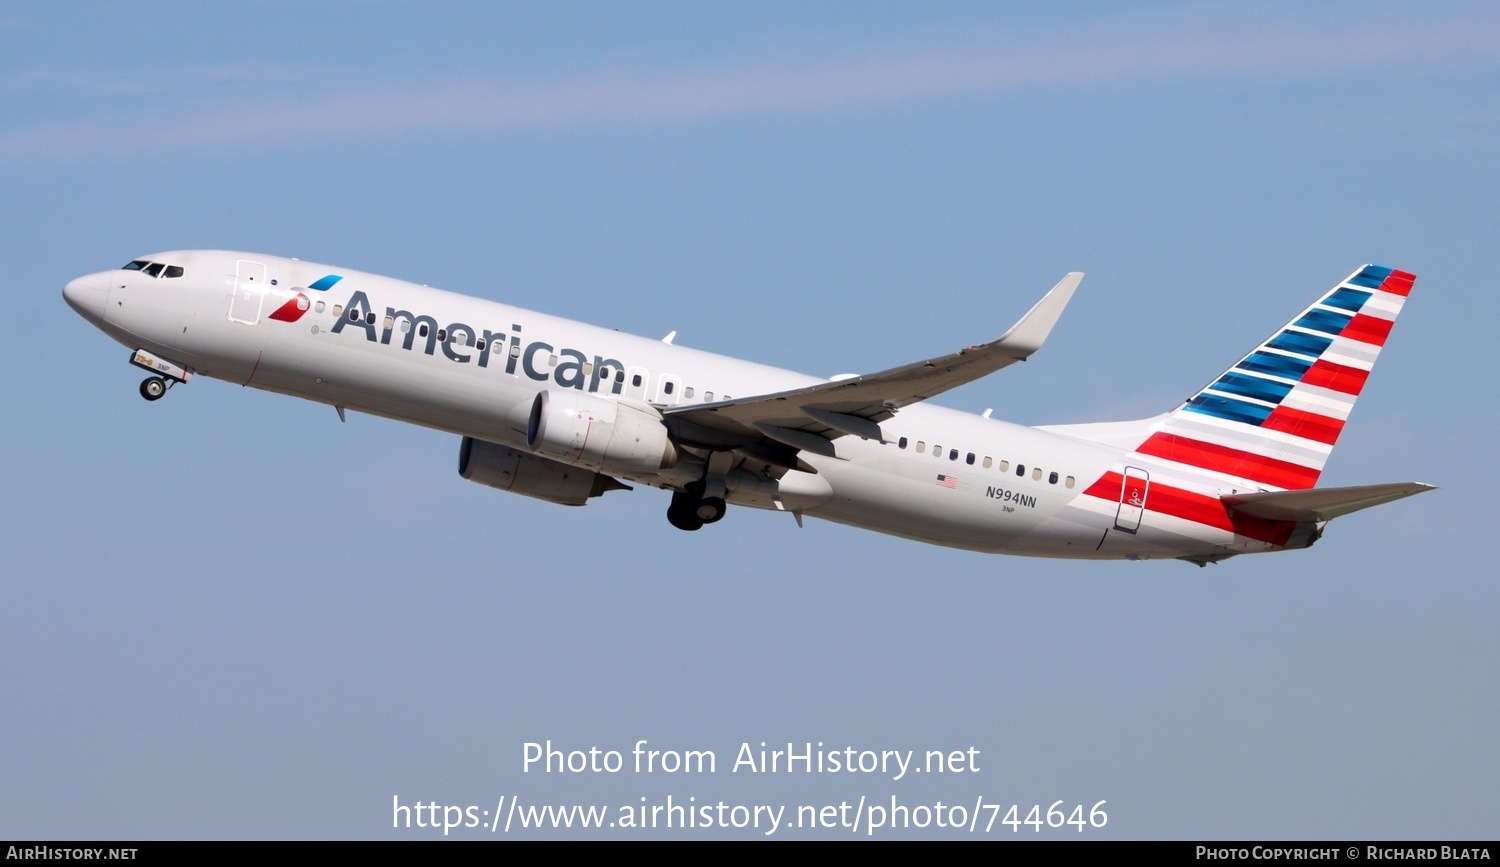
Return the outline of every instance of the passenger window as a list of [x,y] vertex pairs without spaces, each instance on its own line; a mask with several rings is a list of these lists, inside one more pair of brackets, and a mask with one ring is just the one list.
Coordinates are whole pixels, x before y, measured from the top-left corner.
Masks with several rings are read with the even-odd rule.
[[152,277],[158,277],[165,266],[159,263],[151,263],[144,270],[145,273]]
[[550,354],[548,358],[548,363],[550,367],[555,367],[558,363],[558,356],[555,354]]
[[482,352],[486,350],[487,342],[483,339],[479,339],[476,345],[476,349]]
[[1025,466],[1022,464],[1018,464],[1016,468],[1016,475],[1019,477],[1023,477],[1025,474]]
[[966,464],[971,465],[975,463],[976,459],[976,455],[973,453],[968,453],[966,457]]
[[933,450],[933,454],[938,457],[941,457],[943,450],[940,445],[934,445]]
[[915,451],[919,454],[923,453],[925,449],[925,441],[917,441]]
[[1070,475],[1065,478],[1065,486],[1070,489],[1075,486],[1075,476]]
[[714,393],[711,391],[706,391],[703,398],[705,402],[713,402],[713,397]]
[[1059,479],[1059,474],[1055,471],[1050,473],[1048,478],[1049,484],[1056,484]]
[[908,442],[908,438],[903,436],[899,438],[898,443],[898,448],[903,450],[907,448]]
[[394,317],[389,315],[383,318],[383,329],[386,331],[391,331],[394,327]]
[[694,388],[689,386],[684,388],[684,399],[691,399],[694,395]]
[[663,392],[668,395],[673,394],[675,385],[672,381],[666,381],[663,386]]
[[429,329],[427,323],[421,323],[418,328],[418,334],[420,337],[424,337],[428,336]]
[[1003,460],[999,462],[998,471],[1003,473],[1009,470],[1009,460]]
[[348,308],[348,317],[350,321],[358,321],[360,317],[359,316],[359,312],[357,308]]
[[956,449],[951,449],[949,453],[949,459],[953,461],[957,461],[959,454]]
[[1039,482],[1042,476],[1042,472],[1040,468],[1034,468],[1032,474],[1032,479]]
[[445,342],[447,339],[447,332],[445,328],[441,328],[437,330],[436,337],[439,342]]
[[641,375],[637,374],[632,376],[632,383],[631,383],[633,387],[638,387],[642,385],[642,379]]
[[343,313],[343,306],[340,304],[335,304],[332,309],[332,312],[335,318],[341,317]]
[[183,276],[185,272],[183,266],[167,266],[164,275],[165,278],[179,278]]
[[623,383],[624,379],[624,373],[623,369],[615,372],[615,381],[618,382]]
[[582,371],[585,376],[591,375],[593,371],[593,362],[585,362]]
[[368,324],[373,326],[376,322],[376,316],[375,312],[371,311],[366,315],[366,320]]
[[402,319],[400,323],[400,331],[403,333],[408,333],[411,328],[411,324],[410,320]]
[[324,312],[325,308],[325,302],[322,300],[318,300],[315,305],[315,312],[320,313]]
[[993,464],[993,460],[991,456],[985,456],[982,461],[982,465],[984,469],[988,469],[992,468]]

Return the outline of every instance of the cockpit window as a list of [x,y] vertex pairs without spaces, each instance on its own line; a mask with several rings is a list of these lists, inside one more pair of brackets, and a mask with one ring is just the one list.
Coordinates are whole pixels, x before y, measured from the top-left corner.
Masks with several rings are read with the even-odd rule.
[[178,278],[184,276],[185,272],[183,266],[169,265],[162,263],[155,263],[145,260],[133,260],[124,266],[122,270],[133,271],[141,271],[152,277],[167,278]]

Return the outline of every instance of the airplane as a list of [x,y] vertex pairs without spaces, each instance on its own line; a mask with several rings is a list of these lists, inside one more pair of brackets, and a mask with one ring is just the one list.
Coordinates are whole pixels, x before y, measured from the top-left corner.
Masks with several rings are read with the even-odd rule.
[[668,522],[690,532],[722,520],[729,505],[788,512],[801,527],[804,515],[961,550],[1043,557],[1141,560],[1175,558],[1203,566],[1241,554],[1306,548],[1318,540],[1331,519],[1435,488],[1416,481],[1318,489],[1315,484],[1415,279],[1407,272],[1368,264],[1356,270],[1183,403],[1161,415],[1134,421],[1028,427],[930,404],[928,399],[1027,359],[1042,346],[1084,275],[1070,272],[998,339],[881,372],[824,379],[673,344],[675,332],[657,340],[346,268],[240,251],[185,250],[154,254],[66,283],[64,299],[78,314],[132,351],[130,362],[151,372],[139,387],[146,400],[159,400],[169,388],[203,376],[333,405],[342,420],[349,409],[458,434],[459,472],[464,480],[572,507],[633,483],[671,490]]

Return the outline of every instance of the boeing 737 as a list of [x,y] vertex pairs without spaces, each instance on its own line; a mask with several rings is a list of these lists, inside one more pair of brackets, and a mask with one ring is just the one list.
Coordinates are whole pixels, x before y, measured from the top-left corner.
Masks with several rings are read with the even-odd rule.
[[1041,347],[1083,277],[1070,272],[1003,335],[990,342],[876,373],[823,379],[672,344],[675,334],[656,340],[345,268],[242,252],[180,251],[155,254],[67,283],[63,298],[81,316],[132,351],[131,362],[151,372],[139,388],[148,401],[200,375],[332,405],[451,432],[460,437],[458,470],[467,480],[559,504],[577,505],[633,482],[673,491],[666,518],[677,528],[693,531],[723,519],[730,504],[810,516],[943,546],[1029,556],[1110,559],[1176,558],[1202,565],[1239,554],[1305,548],[1317,541],[1332,518],[1433,488],[1416,482],[1325,488],[1314,487],[1415,280],[1412,274],[1370,264],[1357,270],[1182,404],[1159,416],[1136,421],[1028,427],[932,405],[928,399],[1028,358]]

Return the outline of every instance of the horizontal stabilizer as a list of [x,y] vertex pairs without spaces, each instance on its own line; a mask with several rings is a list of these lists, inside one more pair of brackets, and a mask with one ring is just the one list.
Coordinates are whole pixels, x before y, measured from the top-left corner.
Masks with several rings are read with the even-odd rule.
[[1324,522],[1340,516],[1430,490],[1437,486],[1416,482],[1238,494],[1220,497],[1223,503],[1238,512],[1270,520]]

